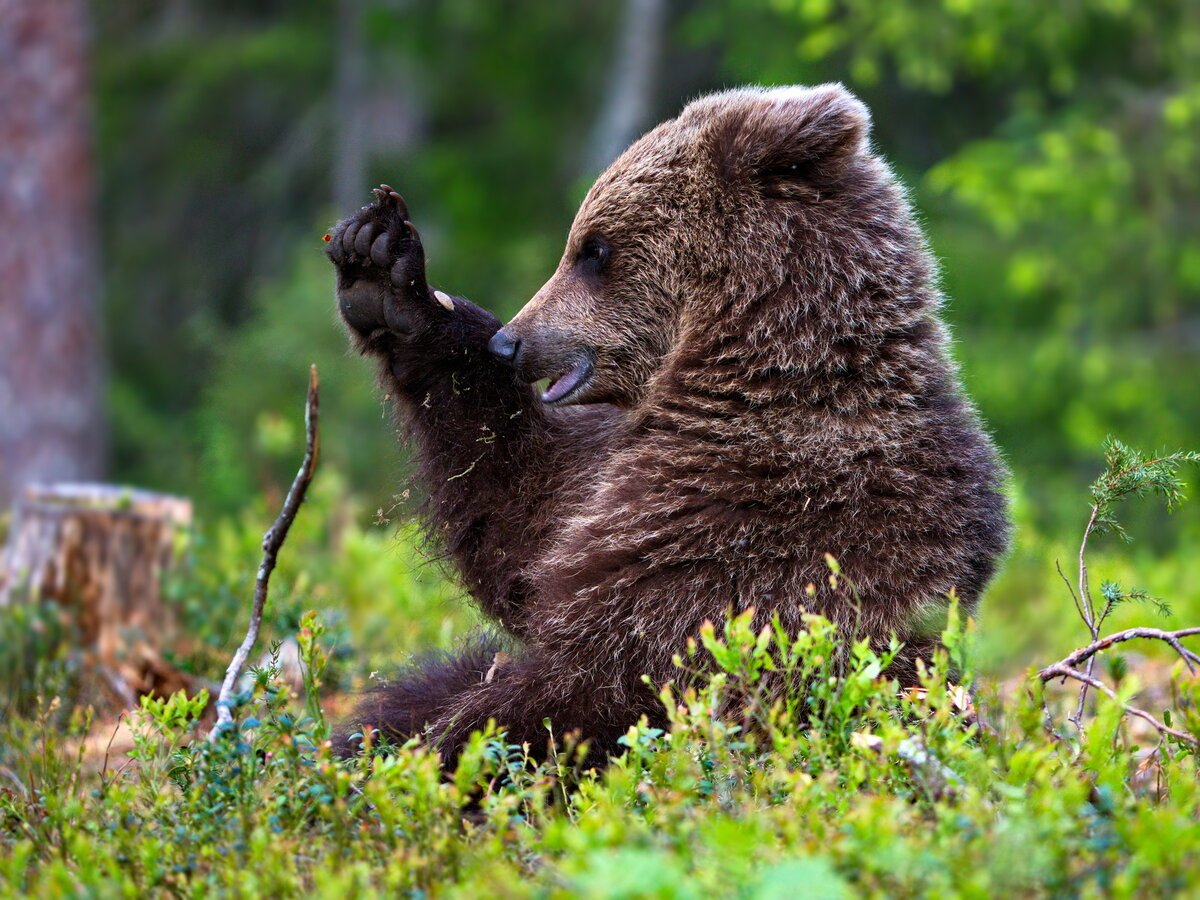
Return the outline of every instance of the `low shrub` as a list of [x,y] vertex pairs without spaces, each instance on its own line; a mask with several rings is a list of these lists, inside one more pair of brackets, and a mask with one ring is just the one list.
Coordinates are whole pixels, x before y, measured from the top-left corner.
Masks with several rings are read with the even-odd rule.
[[[1146,750],[1129,737],[1120,705],[1103,698],[1075,742],[1054,737],[1047,729],[1040,681],[990,709],[988,727],[971,721],[965,692],[946,681],[949,650],[931,662],[919,690],[902,691],[886,677],[887,657],[860,643],[841,655],[834,626],[814,616],[798,636],[771,627],[755,633],[746,613],[705,631],[680,664],[711,669],[711,676],[662,689],[669,729],[630,726],[620,755],[603,771],[586,768],[579,747],[547,731],[555,751],[543,763],[494,732],[476,735],[451,775],[443,778],[436,754],[419,741],[344,763],[333,758],[316,689],[325,654],[316,617],[306,618],[302,643],[309,681],[306,702],[293,697],[274,665],[256,669],[229,732],[209,741],[196,733],[207,696],[144,700],[132,720],[136,743],[129,759],[89,777],[80,750],[90,722],[83,712],[60,725],[51,702],[35,718],[5,721],[0,799],[0,880],[12,893],[127,894],[229,891],[248,896],[355,893],[640,896],[815,896],[1031,893],[1056,896],[1168,892],[1198,886],[1200,793],[1195,756],[1187,745]],[[1178,687],[1194,711],[1198,685],[1180,678]],[[775,676],[797,688],[782,695],[762,685]],[[959,646],[966,629],[952,619],[949,645]]]
[[[1197,771],[1200,689],[1188,652],[1178,651],[1164,690],[1141,692],[1136,661],[1117,655],[1127,640],[1106,645],[1074,663],[1099,684],[1080,697],[1078,680],[1045,667],[1002,689],[983,679],[971,691],[974,629],[951,604],[941,649],[922,671],[920,685],[903,689],[887,673],[896,649],[844,643],[831,623],[813,615],[798,635],[773,624],[756,631],[750,610],[705,627],[678,660],[679,677],[659,692],[669,727],[631,724],[619,755],[602,769],[568,736],[546,731],[548,754],[508,743],[494,728],[474,736],[449,775],[425,742],[376,748],[349,762],[333,757],[321,691],[332,649],[320,617],[308,612],[296,624],[305,685],[295,694],[281,673],[278,658],[251,670],[247,685],[233,700],[234,722],[214,735],[200,734],[207,695],[145,698],[130,718],[134,746],[127,757],[98,761],[90,712],[38,698],[31,715],[6,715],[0,726],[0,887],[10,895],[309,895],[691,897],[1018,896],[1149,896],[1200,890],[1200,779]],[[1143,457],[1115,444],[1091,517],[1113,530],[1115,501],[1146,490],[1177,500],[1175,470],[1182,457]],[[1081,612],[1092,640],[1110,608],[1140,599],[1131,591],[1103,588]]]

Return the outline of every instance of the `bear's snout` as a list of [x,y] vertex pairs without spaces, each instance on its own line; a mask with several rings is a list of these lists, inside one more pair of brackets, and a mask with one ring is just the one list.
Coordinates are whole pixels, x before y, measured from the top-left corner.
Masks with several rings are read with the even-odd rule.
[[511,336],[502,328],[495,333],[488,342],[488,350],[501,361],[510,365],[515,365],[520,347],[521,341]]
[[596,350],[587,347],[560,330],[533,329],[517,334],[511,322],[493,334],[488,343],[488,350],[502,364],[513,369],[517,378],[530,385],[544,379],[550,382],[540,394],[541,400],[548,404],[562,404],[586,401],[586,396],[591,386],[595,369]]

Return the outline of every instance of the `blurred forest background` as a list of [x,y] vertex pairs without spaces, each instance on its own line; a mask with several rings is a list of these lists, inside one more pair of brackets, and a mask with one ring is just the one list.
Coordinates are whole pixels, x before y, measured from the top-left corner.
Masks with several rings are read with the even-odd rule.
[[[61,29],[81,62],[77,86],[90,112],[95,225],[76,221],[75,244],[34,236],[27,258],[53,269],[79,256],[58,304],[97,302],[93,374],[61,385],[55,400],[53,372],[64,372],[64,355],[24,362],[25,389],[0,397],[4,418],[61,401],[63,389],[86,407],[97,383],[78,472],[190,496],[198,506],[197,566],[176,591],[196,622],[211,623],[219,609],[244,610],[258,539],[288,484],[303,446],[301,412],[309,362],[322,372],[322,469],[293,546],[285,550],[276,626],[288,628],[296,609],[315,605],[348,611],[346,646],[365,647],[373,660],[425,640],[444,642],[465,623],[434,567],[424,566],[407,527],[393,511],[406,486],[404,463],[365,364],[347,354],[320,239],[329,224],[387,181],[406,194],[430,252],[430,280],[508,318],[538,289],[555,265],[577,202],[598,171],[647,125],[674,114],[694,94],[730,85],[844,82],[873,109],[875,144],[909,186],[942,264],[947,313],[967,387],[1012,464],[1018,547],[984,607],[987,658],[1000,668],[1024,667],[1044,641],[1078,643],[1069,599],[1053,568],[1075,553],[1107,433],[1146,449],[1200,447],[1200,5],[1189,0],[943,0],[939,3],[873,3],[866,0],[95,0],[83,27]],[[1109,542],[1099,565],[1105,578],[1138,569],[1141,584],[1175,605],[1181,625],[1200,617],[1200,579],[1191,552],[1200,546],[1200,515],[1188,507],[1169,521],[1159,509],[1141,509],[1130,520],[1136,544]],[[35,347],[29,336],[46,323],[6,306],[1,327],[12,342]],[[236,639],[235,614],[211,637],[214,651]],[[36,223],[36,207],[4,222],[9,236]],[[45,3],[81,26],[84,4]]]

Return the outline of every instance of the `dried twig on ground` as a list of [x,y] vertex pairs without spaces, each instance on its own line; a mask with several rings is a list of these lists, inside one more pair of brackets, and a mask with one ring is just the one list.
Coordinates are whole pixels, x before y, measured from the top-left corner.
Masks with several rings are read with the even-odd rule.
[[1196,665],[1200,663],[1200,656],[1183,646],[1180,639],[1200,635],[1200,626],[1170,631],[1149,627],[1136,627],[1112,634],[1076,650],[1058,662],[1040,671],[1039,676],[1043,682],[1049,680],[1053,677],[1051,671],[1060,667],[1072,667],[1119,643],[1135,639],[1153,639],[1160,640],[1170,645],[1184,661],[1190,672],[1197,672]]
[[1146,721],[1162,735],[1172,737],[1195,746],[1200,746],[1200,739],[1189,733],[1172,728],[1145,711],[1124,702],[1115,691],[1103,682],[1096,678],[1062,663],[1057,663],[1042,670],[1038,675],[1043,682],[1059,678],[1075,680],[1082,685],[1094,688],[1121,705],[1125,713]]
[[226,672],[217,701],[217,722],[210,735],[214,737],[222,733],[232,722],[230,708],[237,681],[244,666],[257,641],[268,592],[269,580],[276,563],[278,553],[284,542],[314,475],[319,453],[318,414],[319,410],[317,369],[314,364],[310,369],[310,380],[305,410],[306,444],[304,457],[276,520],[264,535],[262,543],[263,556],[257,575],[250,621],[246,635],[234,656]]

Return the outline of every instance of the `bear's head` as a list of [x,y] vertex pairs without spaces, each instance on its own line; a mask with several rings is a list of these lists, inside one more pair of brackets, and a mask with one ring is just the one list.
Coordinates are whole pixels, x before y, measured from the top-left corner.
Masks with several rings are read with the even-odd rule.
[[[899,200],[888,171],[868,150],[869,114],[863,104],[839,84],[805,87],[737,89],[700,98],[638,140],[599,177],[579,208],[557,271],[510,323],[492,338],[491,351],[514,365],[524,381],[551,379],[541,398],[548,404],[606,402],[628,407],[636,405],[667,362],[691,336],[739,314],[738,307],[801,280],[819,280],[840,261],[822,261],[832,231],[844,230],[851,217],[865,225],[854,230],[859,238],[879,212],[869,200],[876,196]],[[837,234],[838,253],[846,253],[847,235]]]

